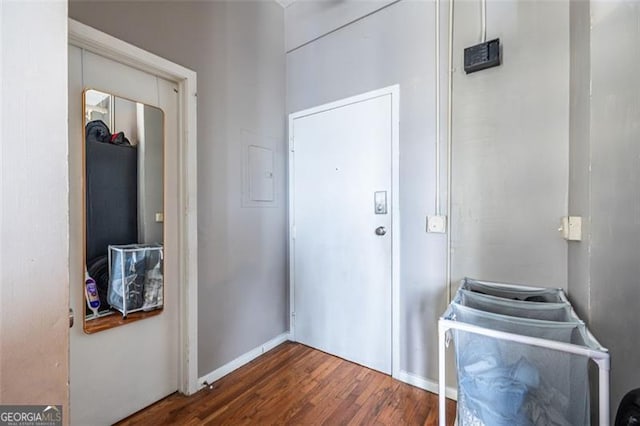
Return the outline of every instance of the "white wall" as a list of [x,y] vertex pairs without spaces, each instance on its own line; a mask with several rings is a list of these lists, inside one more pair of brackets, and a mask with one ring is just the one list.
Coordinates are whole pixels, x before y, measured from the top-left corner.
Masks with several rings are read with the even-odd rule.
[[[71,17],[194,70],[198,73],[198,177],[199,305],[198,372],[202,376],[288,330],[286,279],[286,198],[284,182],[284,155],[286,151],[284,128],[284,11],[277,3],[257,1],[235,2],[121,2],[103,1],[93,2],[71,1],[69,7]],[[242,153],[248,143],[268,146],[275,151],[275,208],[242,208]]]
[[0,129],[1,150],[0,159],[0,404],[63,404],[63,418],[68,421],[68,186],[67,141],[67,5],[65,1],[41,1],[27,2],[0,0],[0,80],[1,84]]

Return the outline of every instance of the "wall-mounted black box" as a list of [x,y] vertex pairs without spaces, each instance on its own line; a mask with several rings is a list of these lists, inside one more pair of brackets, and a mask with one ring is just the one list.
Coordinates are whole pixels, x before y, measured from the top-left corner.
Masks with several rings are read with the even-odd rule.
[[464,69],[467,74],[488,68],[497,66],[501,64],[501,58],[500,43],[499,38],[468,47],[464,49]]

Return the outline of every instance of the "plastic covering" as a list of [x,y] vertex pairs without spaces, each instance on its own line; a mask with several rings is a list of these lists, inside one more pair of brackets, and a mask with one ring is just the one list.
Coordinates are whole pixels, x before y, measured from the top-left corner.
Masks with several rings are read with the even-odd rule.
[[[451,332],[454,340],[458,377],[458,426],[504,426],[555,425],[562,426],[590,424],[590,412],[588,366],[589,357],[484,335],[453,328]],[[492,330],[575,345],[593,350],[606,352],[587,330],[583,322],[578,318],[561,289],[546,289],[508,285],[465,279],[442,319],[465,323]]]

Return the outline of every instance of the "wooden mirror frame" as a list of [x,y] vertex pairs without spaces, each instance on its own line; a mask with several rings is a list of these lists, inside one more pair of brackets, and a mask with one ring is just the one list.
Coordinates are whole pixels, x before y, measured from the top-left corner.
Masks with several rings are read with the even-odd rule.
[[[163,179],[162,186],[162,199],[163,215],[167,208],[166,189],[166,118],[166,113],[162,108],[144,103],[121,95],[92,87],[85,87],[82,92],[82,180],[81,184],[82,194],[82,239],[83,267],[87,268],[87,196],[86,192],[87,188],[86,139],[86,93],[93,90],[113,96],[137,104],[142,104],[158,110],[162,113],[162,167],[161,174]],[[83,329],[84,333],[91,334],[121,326],[144,319],[159,315],[164,311],[165,295],[165,281],[162,286],[163,298],[163,305],[150,311],[140,311],[131,313],[124,316],[117,310],[110,308],[112,312],[103,316],[87,320],[86,310],[85,277],[85,270],[82,274],[83,279],[81,283],[81,298],[84,302],[82,315]],[[164,247],[164,236],[166,232],[166,226],[163,219],[162,226]]]

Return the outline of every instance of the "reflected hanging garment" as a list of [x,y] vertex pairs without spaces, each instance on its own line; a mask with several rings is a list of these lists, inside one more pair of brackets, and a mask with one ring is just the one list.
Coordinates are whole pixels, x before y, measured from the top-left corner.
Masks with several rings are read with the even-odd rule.
[[129,244],[138,242],[138,155],[136,147],[124,145],[116,145],[87,140],[86,147],[86,233],[87,237],[86,256],[88,262],[99,256],[107,255],[109,244]]

